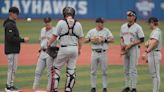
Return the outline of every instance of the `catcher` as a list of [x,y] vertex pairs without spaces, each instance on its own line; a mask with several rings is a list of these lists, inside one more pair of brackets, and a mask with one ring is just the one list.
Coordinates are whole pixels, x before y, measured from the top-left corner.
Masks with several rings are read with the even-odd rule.
[[54,42],[51,46],[54,46],[52,47],[47,48],[48,41],[52,35],[52,33],[56,30],[55,27],[52,26],[51,19],[50,17],[47,17],[45,18],[44,19],[45,28],[44,26],[41,30],[41,38],[40,36],[41,42],[41,49],[39,50],[39,54],[40,54],[38,58],[38,61],[36,67],[35,73],[35,77],[33,85],[33,90],[37,90],[37,88],[39,84],[40,79],[44,69],[47,67],[48,77],[47,91],[50,91],[51,89],[51,82],[52,82],[51,78],[52,80],[51,75],[51,69],[55,58],[57,54],[58,49],[59,48],[55,47],[57,43],[58,42]]
[[91,65],[91,92],[96,92],[96,74],[99,63],[101,65],[102,73],[103,71],[102,75],[102,78],[103,92],[107,92],[107,74],[108,60],[107,56],[108,44],[113,42],[114,41],[113,36],[110,30],[106,28],[103,26],[104,22],[104,19],[102,18],[97,18],[96,21],[96,28],[93,29],[88,32],[86,38],[85,42],[88,43],[90,42],[92,47]]

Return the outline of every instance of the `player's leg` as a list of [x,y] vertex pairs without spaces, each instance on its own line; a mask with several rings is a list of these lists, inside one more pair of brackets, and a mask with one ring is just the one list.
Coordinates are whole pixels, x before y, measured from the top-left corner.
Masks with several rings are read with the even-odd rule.
[[[58,92],[58,87],[60,79],[60,74],[61,68],[65,63],[68,59],[67,57],[67,53],[66,55],[67,51],[65,50],[66,49],[61,47],[59,50],[59,51],[57,56],[55,61],[54,59],[54,65],[53,63],[54,69],[54,92]],[[51,86],[52,86],[52,85],[51,84]]]
[[48,56],[46,60],[47,71],[48,81],[47,85],[47,89],[49,92],[51,88],[51,84],[53,84],[52,81],[53,83],[52,79],[53,75],[52,77],[53,74],[52,73],[54,69],[51,69],[55,67],[53,67],[54,59],[52,57]]
[[128,92],[130,89],[130,85],[131,87],[130,83],[131,83],[129,74],[130,66],[130,62],[128,53],[123,56],[123,60],[124,64],[123,63],[124,69],[125,83],[125,88],[121,91],[124,92]]
[[153,55],[148,56],[148,62],[150,74],[152,75],[153,83],[153,92],[159,92],[160,84],[160,60],[161,58],[160,53],[153,53]]
[[8,56],[7,54],[8,62],[8,74],[6,87],[6,91],[9,90],[19,90],[14,86],[14,82],[13,84],[15,78],[15,74],[17,69],[18,55],[19,54],[9,54]]
[[98,56],[99,56],[97,52],[93,51],[92,50],[91,61],[91,88],[94,88],[90,90],[93,91],[91,90],[95,90],[96,86],[97,73],[98,63],[99,63],[98,60]]
[[[67,63],[67,67],[66,72],[67,77],[65,87],[65,92],[72,92],[73,88],[75,84],[76,70],[75,72],[76,67],[76,63],[78,55],[78,49],[76,47],[72,47],[71,49],[70,47],[70,51],[73,53],[70,53],[69,59]],[[71,50],[72,48],[72,52]]]
[[107,52],[103,52],[105,53],[101,53],[101,58],[100,56],[99,61],[101,66],[102,74],[102,84],[103,88],[105,88],[106,90],[107,86],[107,76],[108,78],[107,74],[108,64]]
[[46,67],[46,58],[42,59],[44,58],[39,57],[38,60],[36,67],[34,81],[33,86],[33,90],[36,90],[39,84],[41,76],[43,72]]
[[138,50],[139,50],[137,46],[135,49],[135,47],[131,49],[130,52],[130,66],[129,64],[130,68],[130,71],[129,69],[130,74],[129,72],[131,81],[132,89],[132,90],[136,90],[134,92],[136,91],[137,78],[138,74],[137,72],[137,68],[138,58],[139,60],[138,55]]

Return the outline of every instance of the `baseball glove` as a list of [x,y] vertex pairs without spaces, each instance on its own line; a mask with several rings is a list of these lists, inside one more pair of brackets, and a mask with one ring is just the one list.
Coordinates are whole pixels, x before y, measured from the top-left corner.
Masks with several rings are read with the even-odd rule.
[[58,53],[59,47],[48,47],[46,51],[48,55],[52,57],[52,58],[56,58]]
[[104,40],[104,38],[100,36],[96,36],[92,38],[91,41],[93,44],[99,44],[103,42]]

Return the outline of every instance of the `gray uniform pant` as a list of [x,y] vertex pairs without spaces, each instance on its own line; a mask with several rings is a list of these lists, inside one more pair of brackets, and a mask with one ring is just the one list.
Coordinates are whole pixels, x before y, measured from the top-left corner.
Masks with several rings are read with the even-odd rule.
[[128,87],[136,88],[137,80],[137,75],[138,77],[137,72],[137,68],[136,67],[138,63],[139,55],[139,50],[137,46],[130,48],[128,52],[123,56],[124,66],[125,81],[125,86]]
[[96,82],[97,72],[98,64],[102,65],[101,66],[102,74],[102,84],[103,88],[107,88],[107,69],[108,65],[107,52],[106,51],[104,52],[99,53],[95,51],[92,51],[91,62],[91,86],[92,88],[96,88]]
[[35,72],[35,76],[33,85],[33,89],[36,90],[39,84],[41,76],[45,68],[47,67],[48,82],[47,86],[47,90],[50,90],[51,86],[51,69],[53,65],[54,59],[53,61],[53,57],[52,59],[49,55],[47,58],[43,58],[39,57],[38,60]]
[[159,92],[160,86],[160,68],[161,54],[159,51],[153,51],[149,53],[148,56],[148,60],[149,70],[153,80],[153,91],[151,92]]
[[[57,92],[59,83],[60,76],[60,72],[63,65],[66,64],[67,70],[66,69],[67,73],[67,79],[66,84],[65,86],[67,87],[68,85],[71,87],[67,89],[67,88],[64,89],[67,90],[72,90],[73,87],[75,82],[75,76],[76,78],[75,73],[76,63],[78,55],[78,47],[76,46],[69,46],[65,47],[60,47],[57,57],[57,60],[54,62],[55,72],[54,76],[55,80],[54,86],[55,86],[54,88]],[[70,80],[71,78],[71,82]],[[70,83],[71,85],[69,85]],[[70,77],[71,76],[73,77]]]
[[17,69],[18,55],[19,54],[9,54],[7,55],[8,63],[8,67],[7,80],[7,85],[11,86],[15,85],[13,83],[15,78],[15,74]]

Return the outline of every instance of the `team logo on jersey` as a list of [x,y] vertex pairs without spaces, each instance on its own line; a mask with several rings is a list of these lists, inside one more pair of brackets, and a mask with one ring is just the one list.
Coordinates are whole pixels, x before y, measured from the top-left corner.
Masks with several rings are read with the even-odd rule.
[[156,7],[155,6],[154,2],[153,2],[150,0],[138,0],[140,1],[136,3],[136,7],[139,12],[139,15],[140,13],[142,17],[145,18],[151,15],[152,9]]

